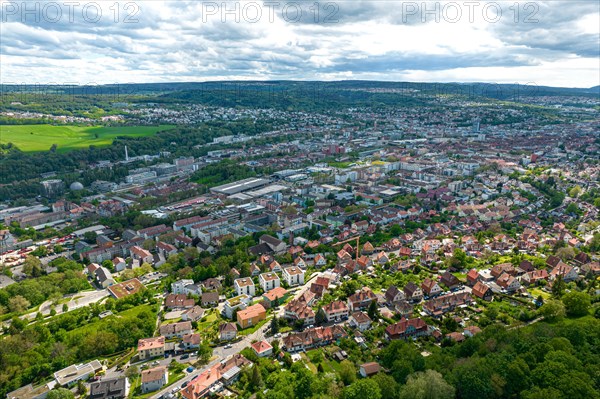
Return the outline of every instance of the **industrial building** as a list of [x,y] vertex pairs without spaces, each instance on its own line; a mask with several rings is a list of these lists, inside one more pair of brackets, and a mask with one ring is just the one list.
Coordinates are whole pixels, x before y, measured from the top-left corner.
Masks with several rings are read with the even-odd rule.
[[269,184],[271,180],[260,178],[250,178],[231,183],[214,187],[209,190],[216,194],[231,195],[239,193],[250,190],[255,190],[259,188],[263,187]]

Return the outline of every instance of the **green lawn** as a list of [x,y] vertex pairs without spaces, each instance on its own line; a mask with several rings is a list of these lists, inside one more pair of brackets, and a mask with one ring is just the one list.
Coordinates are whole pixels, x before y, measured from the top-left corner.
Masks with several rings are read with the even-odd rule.
[[14,143],[21,151],[27,152],[48,151],[53,144],[57,144],[57,152],[65,152],[76,149],[89,147],[90,145],[101,146],[111,145],[114,139],[119,136],[129,136],[136,137],[152,135],[157,132],[170,129],[172,125],[148,126],[130,126],[114,127],[92,126],[78,126],[64,125],[60,126],[48,125],[0,125],[0,144]]
[[[148,304],[143,304],[145,305],[140,305],[116,314],[113,316],[120,317],[124,317],[133,318],[138,316],[141,312],[146,311],[156,314],[155,310],[153,306]],[[66,333],[70,335],[83,334],[90,333],[96,331],[101,324],[106,324],[108,319],[102,319],[76,328]]]

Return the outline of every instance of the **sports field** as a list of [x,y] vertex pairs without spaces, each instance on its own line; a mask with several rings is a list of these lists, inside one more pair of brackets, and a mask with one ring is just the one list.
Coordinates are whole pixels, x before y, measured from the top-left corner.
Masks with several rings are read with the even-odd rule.
[[157,132],[170,129],[175,126],[166,125],[154,126],[126,126],[122,127],[86,126],[73,126],[67,125],[63,126],[45,125],[0,125],[0,144],[12,143],[25,152],[48,151],[52,145],[56,143],[58,152],[64,152],[81,148],[86,148],[91,145],[104,146],[110,145],[117,136],[130,136],[135,137],[152,135]]

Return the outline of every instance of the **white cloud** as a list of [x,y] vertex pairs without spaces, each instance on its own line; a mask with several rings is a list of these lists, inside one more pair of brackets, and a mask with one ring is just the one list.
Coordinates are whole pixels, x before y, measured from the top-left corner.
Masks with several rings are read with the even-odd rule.
[[[463,15],[457,23],[442,21],[421,22],[422,10],[407,16],[406,2],[382,1],[338,2],[337,23],[325,23],[326,10],[320,10],[317,24],[309,8],[314,2],[301,2],[304,13],[301,23],[285,22],[280,8],[271,22],[265,7],[260,21],[251,24],[240,15],[240,23],[233,22],[232,15],[222,15],[220,10],[208,16],[209,2],[139,1],[138,23],[123,23],[126,12],[121,9],[117,23],[110,2],[102,2],[103,18],[96,23],[85,22],[79,13],[72,24],[65,17],[59,22],[25,20],[17,14],[0,24],[1,82],[71,82],[89,83],[191,81],[247,79],[353,79],[443,81],[535,82],[546,85],[586,87],[600,84],[600,67],[598,61],[600,3],[540,1],[535,17],[538,23],[524,23],[524,9],[516,20],[507,3],[502,3],[503,17],[496,23],[487,22],[476,11],[474,22],[468,20],[466,7],[459,2]],[[231,1],[227,8],[234,9]]]

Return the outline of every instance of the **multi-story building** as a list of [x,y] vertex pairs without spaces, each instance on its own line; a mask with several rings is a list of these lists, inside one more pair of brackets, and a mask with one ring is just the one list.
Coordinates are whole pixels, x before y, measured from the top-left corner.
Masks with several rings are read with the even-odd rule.
[[254,283],[250,277],[246,277],[244,278],[239,278],[234,281],[234,287],[237,295],[247,295],[251,297],[255,296],[255,287]]
[[325,314],[327,322],[335,322],[347,319],[349,315],[349,311],[348,307],[346,303],[342,301],[334,301],[329,304],[324,306],[323,310]]
[[283,269],[283,277],[289,286],[304,285],[304,272],[301,268],[294,266]]
[[160,337],[147,338],[138,340],[138,356],[140,360],[144,360],[149,359],[155,357],[160,357],[164,356],[165,342],[165,337],[159,336]]
[[159,328],[160,334],[168,339],[175,338],[173,337],[181,338],[185,335],[192,333],[192,324],[188,321],[184,321],[186,322],[181,322],[164,325]]
[[259,275],[259,284],[265,293],[275,288],[280,287],[280,280],[277,274],[273,273],[263,273]]
[[142,393],[146,393],[156,391],[168,384],[168,371],[166,366],[161,366],[141,371],[141,387]]
[[257,324],[266,318],[266,311],[264,307],[260,304],[255,304],[237,312],[237,323],[242,329],[253,326]]

